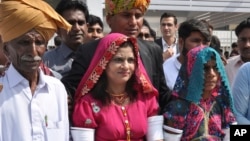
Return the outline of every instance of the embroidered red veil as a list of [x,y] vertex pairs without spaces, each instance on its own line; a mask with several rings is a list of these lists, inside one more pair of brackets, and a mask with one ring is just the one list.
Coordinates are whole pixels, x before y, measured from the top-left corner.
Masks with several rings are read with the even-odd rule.
[[75,102],[76,102],[83,96],[89,92],[95,85],[106,68],[107,65],[114,55],[116,54],[117,50],[121,44],[127,41],[131,41],[134,45],[134,49],[137,53],[135,55],[137,61],[136,63],[137,67],[135,71],[136,79],[137,82],[134,87],[138,89],[142,93],[148,93],[153,94],[157,96],[158,95],[158,91],[154,88],[146,72],[141,60],[139,56],[138,47],[138,45],[135,38],[125,36],[125,35],[118,33],[111,33],[102,38],[98,45],[97,50],[96,50],[89,67],[85,74],[82,78],[80,83],[76,91],[75,98]]

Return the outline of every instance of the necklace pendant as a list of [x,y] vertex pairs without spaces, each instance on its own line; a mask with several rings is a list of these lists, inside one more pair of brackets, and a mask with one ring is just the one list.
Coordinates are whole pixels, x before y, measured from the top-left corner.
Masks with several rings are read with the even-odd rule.
[[114,96],[116,95],[111,95],[112,100],[117,104],[120,105],[125,105],[123,104],[127,101],[128,97],[126,94],[122,94],[124,95]]

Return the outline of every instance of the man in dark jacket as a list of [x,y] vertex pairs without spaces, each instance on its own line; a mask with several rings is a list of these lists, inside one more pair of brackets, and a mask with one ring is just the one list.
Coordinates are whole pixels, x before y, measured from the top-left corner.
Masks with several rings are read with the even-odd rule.
[[[142,26],[144,14],[147,9],[149,4],[149,0],[121,0],[117,3],[118,0],[105,0],[107,13],[106,18],[107,23],[111,29],[111,32],[114,33],[115,32],[124,34],[130,37],[137,37]],[[162,51],[158,45],[153,42],[149,42],[138,39],[139,48],[140,56],[150,79],[152,83],[159,92],[159,103],[161,108],[168,102],[170,95],[170,91],[166,85],[165,79],[162,66],[163,61],[162,56]],[[72,68],[68,75],[62,78],[62,81],[65,85],[69,93],[73,98],[78,85],[80,82],[88,67],[95,52],[97,46],[100,40],[97,40],[92,42],[87,43],[80,47],[76,53],[76,57],[72,65]]]

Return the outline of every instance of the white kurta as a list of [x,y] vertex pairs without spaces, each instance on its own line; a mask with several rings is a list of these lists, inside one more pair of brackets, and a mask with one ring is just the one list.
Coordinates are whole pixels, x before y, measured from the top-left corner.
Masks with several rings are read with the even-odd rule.
[[40,75],[39,82],[35,91],[34,96],[32,96],[28,81],[24,77],[20,75],[11,64],[4,77],[0,77],[0,84],[4,85],[0,93],[0,141],[68,141],[69,137],[68,107],[67,104],[67,94],[64,85],[57,79],[50,76],[45,76],[41,70]]
[[178,60],[177,57],[178,59],[179,54],[175,55],[174,55],[170,58],[166,60],[163,64],[163,69],[164,73],[167,86],[171,89],[169,90],[173,90],[175,83],[179,73],[180,67],[181,69],[181,64]]

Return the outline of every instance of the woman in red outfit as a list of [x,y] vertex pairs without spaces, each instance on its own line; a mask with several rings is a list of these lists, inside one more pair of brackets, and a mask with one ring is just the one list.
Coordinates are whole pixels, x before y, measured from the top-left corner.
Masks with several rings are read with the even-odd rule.
[[[97,141],[108,141],[112,140],[121,141],[142,141],[146,138],[151,141],[156,140],[162,140],[163,136],[162,131],[163,117],[157,115],[159,109],[157,99],[158,92],[152,85],[147,75],[140,59],[138,56],[138,46],[135,38],[130,38],[118,33],[111,33],[104,37],[100,42],[97,48],[97,50],[87,71],[81,81],[78,87],[75,98],[76,101],[73,114],[73,126],[82,128],[81,134],[93,135],[90,139]],[[92,134],[85,132],[84,129],[92,129]],[[75,140],[75,131],[77,130],[72,130],[73,137]],[[89,137],[88,139],[80,139],[90,141]],[[156,123],[156,126],[150,125]]]

